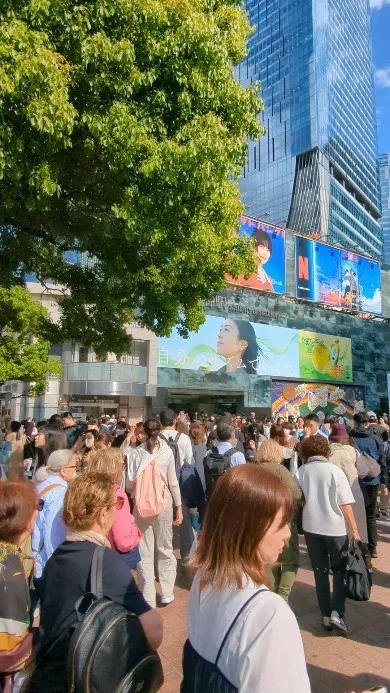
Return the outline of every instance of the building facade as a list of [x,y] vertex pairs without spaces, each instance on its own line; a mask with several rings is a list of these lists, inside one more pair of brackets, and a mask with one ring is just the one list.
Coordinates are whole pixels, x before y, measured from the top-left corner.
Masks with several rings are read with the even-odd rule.
[[384,245],[384,262],[390,265],[390,153],[379,155],[379,170],[380,180],[381,202],[382,213],[381,222]]
[[254,32],[249,40],[248,56],[237,69],[237,76],[244,85],[260,80],[265,107],[261,117],[267,132],[258,142],[249,142],[248,163],[239,182],[247,213],[306,234],[317,233],[321,239],[363,252],[378,259],[382,257],[382,233],[379,221],[380,203],[377,161],[377,142],[369,8],[368,0],[300,0],[299,4],[287,0],[246,0],[245,4]]

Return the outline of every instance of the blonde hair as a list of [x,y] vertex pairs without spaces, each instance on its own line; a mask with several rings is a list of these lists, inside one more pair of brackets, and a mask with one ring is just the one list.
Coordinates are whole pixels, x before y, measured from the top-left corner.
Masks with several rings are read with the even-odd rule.
[[257,456],[257,463],[274,463],[279,464],[283,461],[284,457],[284,448],[278,443],[274,440],[267,440],[262,443]]
[[115,493],[113,481],[106,474],[98,473],[87,473],[79,476],[70,483],[66,492],[64,500],[64,506],[62,518],[64,523],[69,529],[81,531],[87,531],[91,529],[95,523],[102,509],[111,505],[115,502]]
[[92,455],[89,460],[86,469],[86,473],[99,473],[106,474],[112,481],[121,482],[123,471],[123,466],[124,458],[119,448],[106,448],[99,450]]

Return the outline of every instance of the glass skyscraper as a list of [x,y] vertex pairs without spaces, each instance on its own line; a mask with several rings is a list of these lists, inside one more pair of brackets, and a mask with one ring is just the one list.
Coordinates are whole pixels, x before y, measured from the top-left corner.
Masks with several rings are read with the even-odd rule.
[[381,198],[382,212],[381,223],[383,235],[384,247],[384,261],[388,264],[390,264],[390,153],[379,155],[379,170],[380,180]]
[[240,181],[242,196],[248,214],[309,234],[317,232],[320,238],[362,251],[380,259],[383,249],[380,210],[375,104],[368,0],[246,0],[245,4],[254,32],[250,37],[247,57],[237,69],[238,78],[244,84],[260,80],[265,107],[261,117],[267,132],[260,140],[249,144],[249,159]]

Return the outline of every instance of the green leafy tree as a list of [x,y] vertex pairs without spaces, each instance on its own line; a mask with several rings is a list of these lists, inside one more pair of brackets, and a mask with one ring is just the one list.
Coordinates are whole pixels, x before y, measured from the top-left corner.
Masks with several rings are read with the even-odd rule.
[[[235,181],[245,163],[248,137],[257,138],[262,130],[257,117],[262,107],[256,84],[244,89],[234,77],[232,68],[244,58],[250,27],[240,3],[229,0],[2,0],[0,7],[0,280],[4,286],[23,282],[26,273],[34,272],[43,283],[50,279],[64,288],[59,298],[62,319],[52,329],[52,339],[70,338],[95,347],[100,354],[107,350],[123,353],[130,346],[124,325],[134,319],[164,336],[177,324],[182,334],[199,327],[204,318],[203,301],[225,285],[224,273],[249,275],[254,266],[249,239],[237,235],[239,213],[243,211]],[[91,260],[80,265],[71,261],[73,252]]]
[[14,286],[10,290],[0,287],[0,381],[19,380],[27,382],[26,393],[39,395],[44,393],[48,374],[60,375],[61,371],[61,361],[49,357],[50,342],[45,335],[50,328],[49,313],[37,302],[33,300],[30,293],[22,287]]

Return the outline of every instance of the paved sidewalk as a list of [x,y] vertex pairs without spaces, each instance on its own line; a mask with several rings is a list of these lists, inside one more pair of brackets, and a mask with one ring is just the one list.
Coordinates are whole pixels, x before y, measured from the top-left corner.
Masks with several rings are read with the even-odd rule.
[[[301,543],[301,567],[291,595],[291,604],[301,628],[313,693],[360,693],[373,686],[387,685],[390,693],[390,523],[378,522],[379,537],[378,550],[379,558],[374,560],[373,585],[370,602],[364,603],[347,602],[346,618],[350,631],[348,640],[325,632],[321,627],[314,586],[313,576],[303,539]],[[174,603],[160,610],[164,620],[164,639],[160,651],[165,673],[165,682],[160,693],[179,693],[181,680],[181,659],[183,646],[186,639],[186,601],[192,578],[189,570],[179,567]]]

